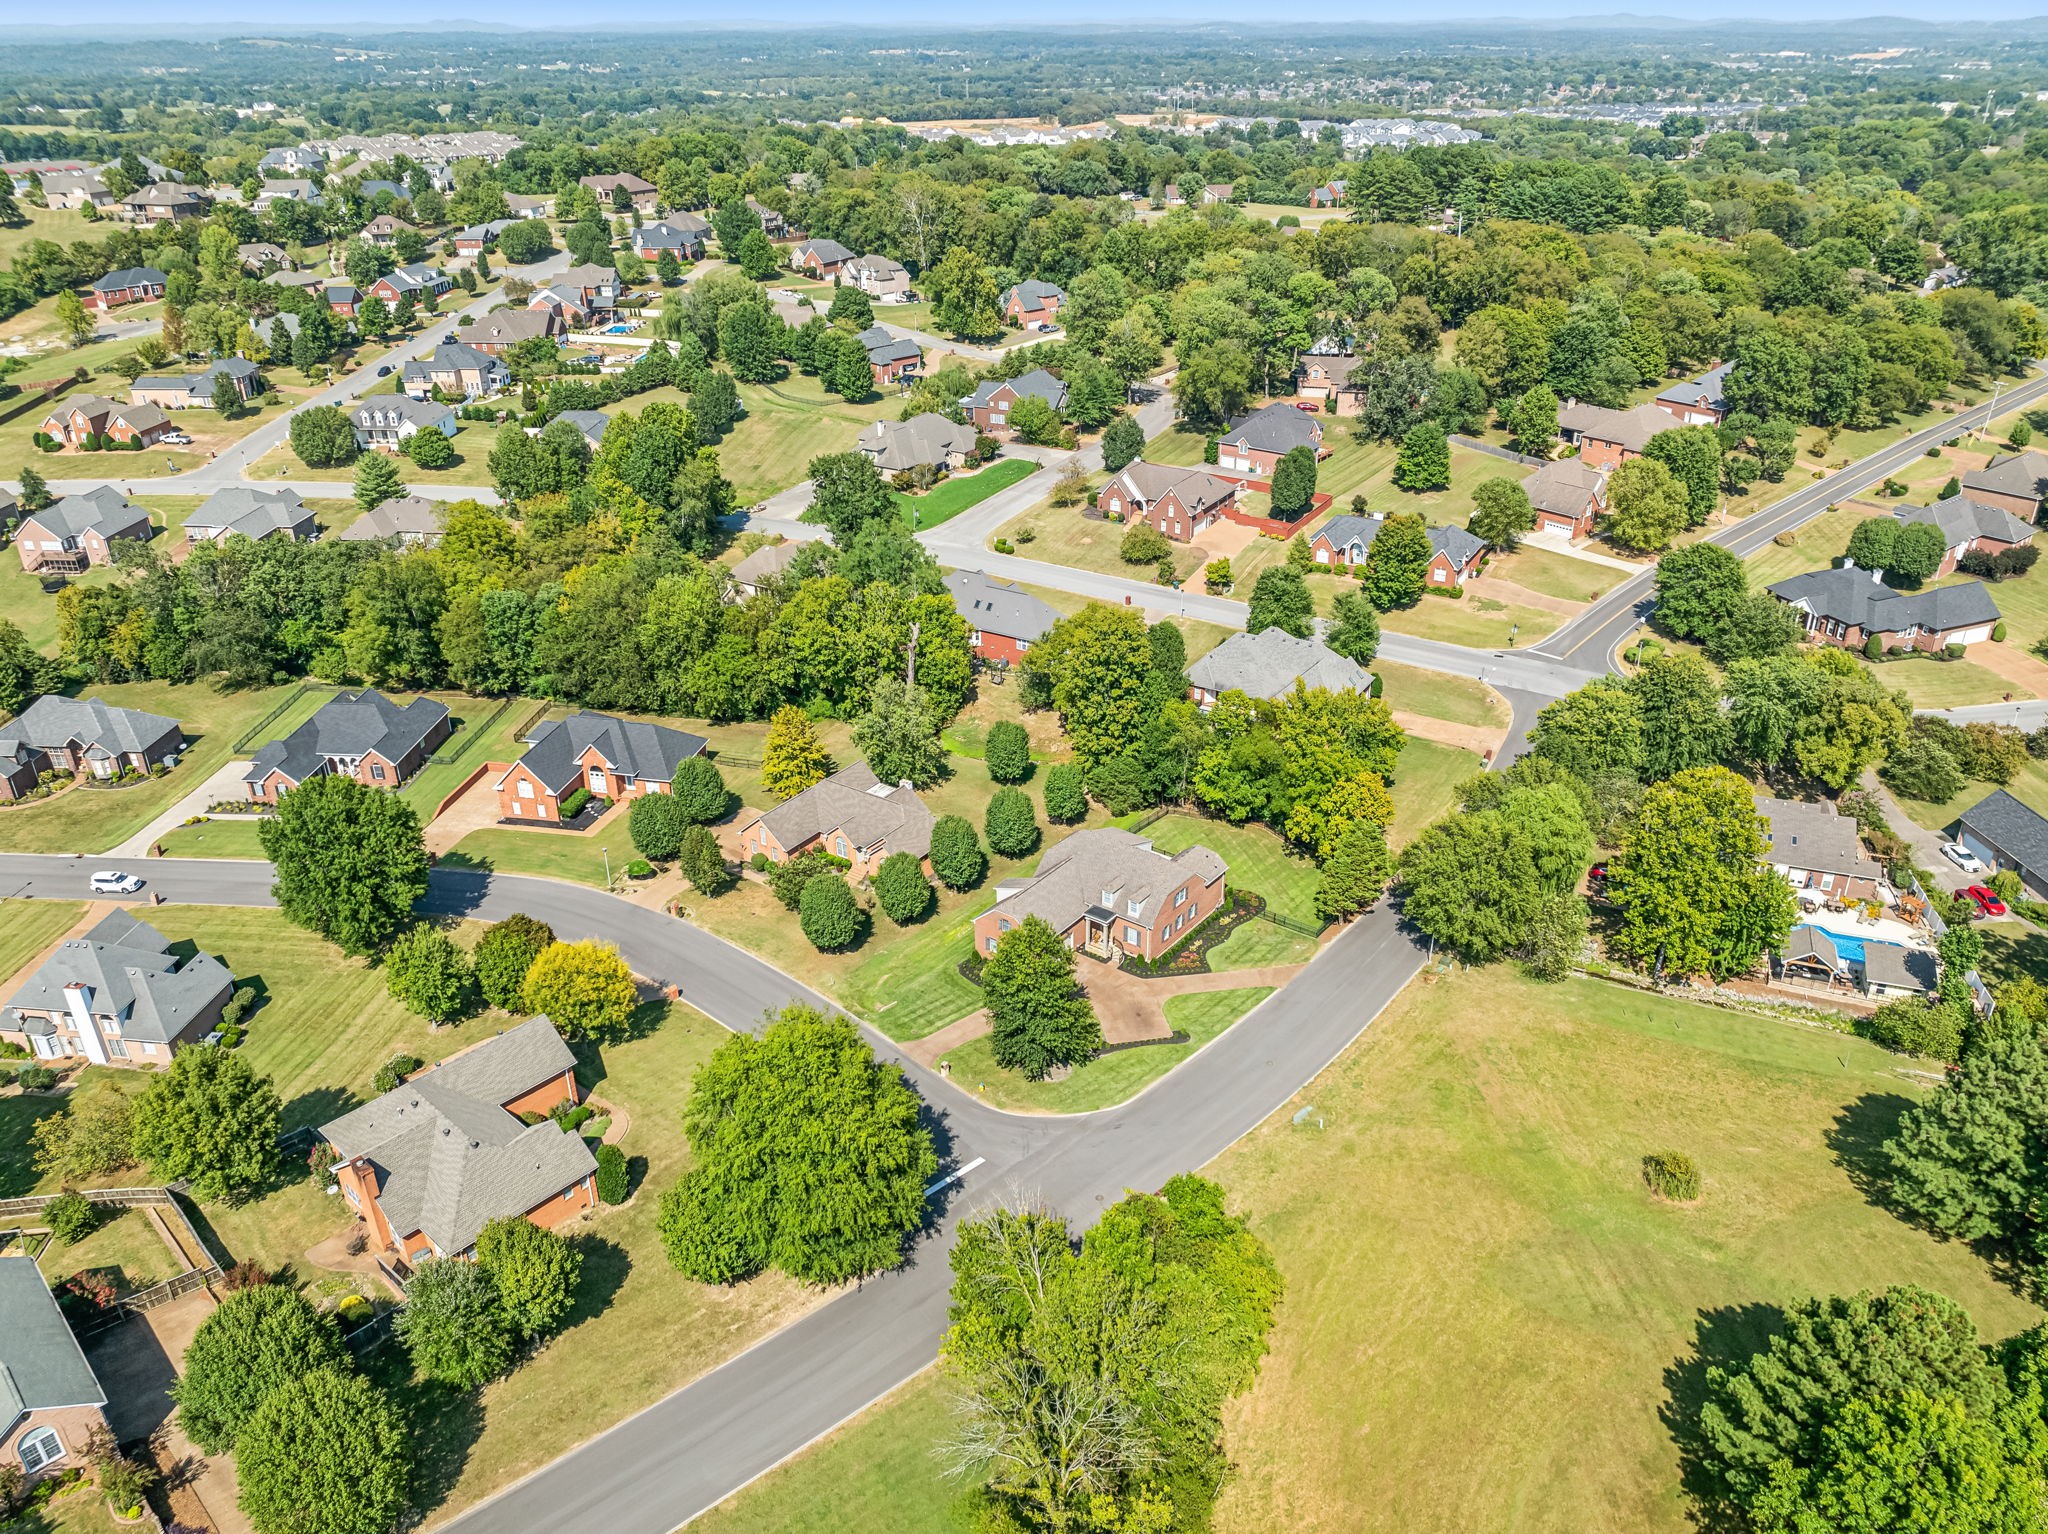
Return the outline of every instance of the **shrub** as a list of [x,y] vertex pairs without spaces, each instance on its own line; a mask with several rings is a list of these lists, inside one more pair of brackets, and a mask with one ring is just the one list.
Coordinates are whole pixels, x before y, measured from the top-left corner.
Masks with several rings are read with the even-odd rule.
[[773,865],[768,872],[768,880],[771,891],[784,908],[793,912],[799,910],[804,890],[813,879],[834,870],[834,861],[820,850],[813,849]]
[[346,1328],[352,1329],[365,1323],[373,1317],[374,1309],[368,1300],[358,1294],[352,1294],[345,1297],[336,1308],[336,1315]]
[[863,917],[851,889],[841,877],[815,877],[805,885],[800,898],[799,921],[804,934],[820,951],[835,952],[854,946],[861,936]]
[[44,1209],[45,1222],[55,1237],[68,1245],[75,1243],[91,1233],[99,1224],[98,1208],[81,1194],[66,1192]]
[[243,986],[236,988],[229,1000],[223,1007],[221,1021],[224,1026],[238,1025],[254,1004],[256,999],[256,993],[252,987]]
[[373,1090],[380,1094],[392,1091],[413,1073],[421,1069],[423,1062],[417,1057],[407,1054],[400,1054],[393,1057],[378,1070],[373,1080]]
[[1642,1170],[1646,1183],[1657,1196],[1673,1202],[1690,1202],[1698,1198],[1701,1192],[1701,1178],[1699,1170],[1690,1156],[1678,1151],[1660,1151],[1643,1157]]
[[901,926],[923,917],[931,908],[934,892],[931,884],[924,874],[920,859],[912,852],[896,852],[884,859],[872,881],[879,906],[894,924]]
[[57,1073],[51,1068],[41,1065],[30,1065],[20,1069],[16,1076],[17,1085],[24,1091],[48,1091],[56,1086],[58,1079]]
[[389,994],[416,1014],[436,1024],[449,1022],[468,1010],[475,982],[469,958],[443,931],[421,924],[401,934],[384,956]]
[[1132,564],[1149,564],[1171,556],[1171,546],[1167,538],[1148,522],[1136,521],[1129,525],[1121,541],[1120,556],[1124,562]]
[[684,819],[692,824],[708,824],[722,819],[728,811],[729,794],[721,773],[713,762],[700,755],[685,760],[676,768],[670,796],[675,800]]
[[1013,784],[1023,781],[1029,774],[1031,767],[1028,735],[1021,724],[1007,719],[991,724],[986,741],[985,760],[991,778],[1002,784]]
[[562,820],[572,820],[590,803],[592,796],[587,786],[580,785],[560,801],[559,810]]
[[1021,858],[1037,848],[1040,840],[1040,832],[1030,798],[1018,788],[1002,788],[991,798],[985,816],[984,829],[990,849],[998,855]]
[[679,854],[679,866],[684,875],[698,892],[708,897],[716,897],[733,887],[737,879],[728,866],[715,835],[708,826],[692,825],[685,829]]
[[624,1202],[629,1190],[629,1176],[627,1158],[617,1145],[601,1144],[595,1149],[597,1197],[606,1205],[616,1205]]
[[1962,1022],[1957,1009],[1940,1001],[1913,996],[1884,1004],[1858,1030],[1887,1049],[1933,1059],[1952,1060],[1961,1052]]
[[2007,637],[2007,624],[2002,620],[1994,624],[1991,637],[1994,642],[2004,642]]
[[664,862],[674,860],[680,852],[683,834],[689,823],[682,806],[673,794],[649,793],[635,799],[629,812],[629,833],[633,846],[644,858]]
[[645,860],[637,858],[628,862],[624,870],[624,874],[628,879],[637,880],[643,880],[652,877],[654,870],[652,865]]
[[518,912],[491,926],[478,942],[474,956],[475,977],[486,1001],[493,1007],[513,1011],[520,1003],[524,981],[535,957],[556,940],[553,931],[547,924]]
[[1049,769],[1042,789],[1047,819],[1060,824],[1070,824],[1085,818],[1087,811],[1084,771],[1078,763],[1062,763]]
[[941,816],[934,825],[931,840],[930,859],[934,874],[951,890],[964,891],[977,887],[986,872],[987,860],[970,823],[958,815]]
[[1880,659],[1883,653],[1881,638],[1875,634],[1868,636],[1863,651],[1867,659],[1875,660]]

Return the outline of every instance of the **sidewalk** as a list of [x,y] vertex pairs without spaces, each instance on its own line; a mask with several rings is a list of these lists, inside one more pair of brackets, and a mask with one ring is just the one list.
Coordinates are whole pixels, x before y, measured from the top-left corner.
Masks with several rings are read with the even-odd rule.
[[108,857],[143,857],[160,837],[193,816],[205,813],[212,804],[225,800],[245,798],[244,778],[249,769],[247,758],[237,758],[226,763],[133,835],[108,851]]

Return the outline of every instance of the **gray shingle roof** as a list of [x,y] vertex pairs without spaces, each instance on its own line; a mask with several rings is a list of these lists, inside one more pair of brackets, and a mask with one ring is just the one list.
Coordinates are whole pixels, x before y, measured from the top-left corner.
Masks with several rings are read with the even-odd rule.
[[1867,942],[1864,949],[1864,977],[1867,984],[1932,993],[1938,983],[1938,967],[1936,955],[1924,949],[1906,947],[1889,943]]
[[1792,928],[1788,934],[1781,958],[1786,962],[1808,961],[1821,963],[1838,975],[1846,977],[1850,971],[1831,937],[1824,929],[1803,924]]
[[1058,621],[1059,613],[1048,604],[1013,583],[992,578],[980,571],[954,570],[944,576],[944,584],[968,630],[986,632],[1029,643],[1036,642]]
[[464,332],[471,344],[488,342],[509,345],[549,335],[553,317],[544,312],[527,309],[503,309],[486,315]]
[[410,422],[418,429],[438,429],[443,422],[454,418],[453,408],[447,404],[400,395],[379,395],[354,407],[350,413],[351,422],[361,430],[376,426],[391,427],[402,421]]
[[1010,380],[993,379],[984,381],[965,403],[971,408],[986,406],[995,392],[1006,385],[1019,397],[1037,397],[1045,399],[1056,410],[1064,405],[1066,390],[1065,382],[1040,367]]
[[1959,815],[1959,825],[1992,846],[2027,873],[2032,883],[2048,875],[2048,821],[2001,787]]
[[926,412],[901,422],[876,421],[864,429],[856,443],[857,449],[870,457],[881,471],[891,473],[921,465],[937,465],[949,456],[972,451],[977,435],[973,427],[957,424],[936,413]]
[[594,747],[609,767],[645,781],[671,783],[678,762],[702,753],[708,743],[704,737],[664,726],[585,711],[543,724],[524,740],[528,748],[518,761],[553,792],[564,791],[576,780],[583,752]]
[[[1035,876],[1001,885],[994,909],[1017,920],[1036,914],[1060,932],[1072,926],[1092,906],[1108,906],[1120,919],[1130,916],[1150,926],[1170,892],[1191,874],[1207,884],[1222,878],[1228,872],[1222,856],[1198,843],[1170,857],[1155,851],[1150,840],[1111,826],[1076,832],[1054,846],[1043,857]],[[1130,914],[1131,902],[1139,908]]]
[[800,263],[806,256],[815,256],[823,263],[843,263],[852,259],[855,253],[837,241],[827,238],[818,238],[804,241],[796,247],[795,256]]
[[1625,412],[1573,401],[1559,411],[1560,430],[1575,432],[1578,436],[1613,442],[1629,451],[1641,453],[1652,437],[1664,431],[1679,429],[1682,424],[1670,413],[1647,401]]
[[341,541],[372,541],[390,538],[403,538],[423,540],[430,545],[438,540],[442,532],[444,511],[441,504],[418,496],[406,496],[387,501],[365,513],[334,536]]
[[1594,497],[1604,494],[1607,475],[1576,457],[1547,463],[1530,474],[1522,483],[1534,509],[1576,518],[1583,514]]
[[1013,286],[1001,295],[1000,305],[1004,310],[1008,309],[1014,297],[1022,300],[1022,308],[1027,311],[1043,308],[1047,300],[1064,302],[1067,294],[1056,284],[1035,279],[1028,279]]
[[[1385,523],[1384,515],[1362,516],[1346,513],[1329,518],[1312,536],[1311,544],[1326,543],[1349,563],[1362,562]],[[1485,548],[1484,542],[1465,529],[1449,525],[1434,525],[1427,528],[1433,552],[1445,554],[1457,568],[1463,569]]]
[[341,693],[325,702],[312,716],[283,739],[268,742],[256,752],[243,781],[255,783],[280,770],[296,784],[328,770],[331,758],[358,758],[372,751],[395,763],[415,748],[450,715],[446,705],[422,695],[404,706],[373,688],[355,694]]
[[[30,514],[39,526],[62,537],[78,537],[94,530],[107,539],[149,527],[148,511],[131,504],[115,487],[103,485],[64,497],[43,510]],[[132,420],[136,411],[156,411],[154,406],[113,407]]]
[[313,517],[298,492],[290,489],[269,490],[249,485],[231,485],[213,493],[187,518],[185,526],[188,536],[241,534],[256,540],[278,532],[292,537],[312,529]]
[[1239,486],[1202,468],[1159,464],[1137,459],[1129,464],[1104,486],[1104,491],[1118,484],[1145,509],[1171,492],[1192,517],[1229,501],[1237,494]]
[[252,378],[260,375],[257,364],[240,357],[228,357],[212,362],[199,372],[181,375],[157,375],[137,377],[130,391],[181,392],[194,400],[212,401],[214,392],[214,376],[222,372],[237,380]]
[[937,818],[909,786],[882,784],[865,762],[846,767],[759,817],[784,848],[791,848],[835,830],[843,830],[855,848],[866,849],[886,843],[891,852],[909,852],[921,857],[929,852],[931,832]]
[[28,1256],[0,1257],[0,1432],[8,1431],[21,1412],[68,1406],[104,1406],[108,1400],[71,1329],[63,1317],[35,1259]]
[[1969,498],[1966,494],[1959,493],[1924,507],[1898,507],[1893,514],[1901,526],[1928,522],[1940,530],[1947,548],[1953,550],[1978,538],[1986,538],[2009,544],[2025,543],[2032,538],[2035,528],[2005,509]]
[[2039,499],[2048,491],[2048,453],[2030,449],[2018,453],[1995,456],[1986,466],[1963,477],[1961,486],[1966,490],[1975,489]]
[[1658,400],[1685,406],[1705,406],[1718,410],[1725,408],[1725,383],[1733,367],[1733,363],[1722,363],[1696,378],[1672,385],[1657,396]]
[[13,720],[0,726],[0,743],[21,740],[38,749],[68,746],[74,742],[112,754],[148,752],[182,731],[178,720],[107,704],[95,697],[73,698],[51,694],[37,698]]
[[[90,988],[89,1007],[94,1016],[118,1020],[123,1039],[167,1044],[179,1038],[207,1009],[225,1001],[233,988],[233,975],[218,958],[201,952],[182,962],[170,953],[168,941],[152,927],[125,912],[115,912],[81,937],[63,940],[29,979],[7,999],[9,1021],[20,1027],[22,1011],[63,1012],[67,1008],[66,987],[80,984]],[[29,1032],[48,1032],[50,1026],[37,1020],[26,1024]]]
[[1978,624],[1998,622],[2001,613],[1987,588],[1978,580],[1903,593],[1881,583],[1872,572],[1848,566],[1801,574],[1770,585],[1769,591],[1788,603],[1802,604],[1815,614],[1873,633],[1894,633],[1915,627],[1938,633]]
[[877,324],[859,333],[858,337],[865,349],[871,363],[882,364],[904,360],[921,360],[922,347],[914,339],[894,337],[883,325]]
[[1465,568],[1484,551],[1485,543],[1467,529],[1451,525],[1433,525],[1428,529],[1433,550],[1444,555],[1459,569]]
[[415,1077],[373,1101],[323,1126],[321,1132],[344,1159],[366,1158],[381,1172],[378,1204],[398,1237],[422,1230],[443,1255],[465,1252],[491,1218],[524,1214],[596,1171],[594,1158],[581,1137],[547,1121],[526,1127],[502,1105],[574,1067],[574,1058],[546,1016],[537,1016]]
[[[631,238],[635,249],[678,250],[703,244],[705,227],[685,227],[676,222],[665,221],[641,226]],[[702,220],[695,220],[698,225],[702,226]]]
[[152,267],[125,268],[106,274],[92,283],[92,291],[111,293],[147,285],[164,286],[167,282],[167,274],[161,270]]
[[1839,814],[1831,803],[1788,800],[1757,793],[1755,800],[1757,813],[1765,820],[1770,862],[1784,867],[1881,880],[1884,871],[1861,845],[1856,822]]
[[731,573],[732,580],[738,585],[755,586],[782,573],[802,550],[803,545],[792,540],[757,548],[735,564]]
[[572,410],[562,412],[553,419],[570,421],[593,448],[600,445],[611,418],[606,412],[598,410]]
[[1273,699],[1291,692],[1298,680],[1312,690],[1370,692],[1372,675],[1354,662],[1330,650],[1319,638],[1300,639],[1275,626],[1255,634],[1235,633],[1188,668],[1192,684],[1214,695],[1237,689],[1253,699]]
[[1297,446],[1307,446],[1313,450],[1319,446],[1318,424],[1314,417],[1286,402],[1275,402],[1239,418],[1218,439],[1220,445],[1243,446],[1258,450],[1283,454]]

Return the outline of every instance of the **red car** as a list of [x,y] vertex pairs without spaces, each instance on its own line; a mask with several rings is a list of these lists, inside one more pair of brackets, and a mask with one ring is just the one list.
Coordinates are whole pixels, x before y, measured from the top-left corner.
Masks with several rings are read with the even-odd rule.
[[2008,909],[2004,902],[1989,888],[1982,886],[1971,886],[1964,891],[1965,895],[1977,905],[1980,915],[1987,917],[2005,916]]

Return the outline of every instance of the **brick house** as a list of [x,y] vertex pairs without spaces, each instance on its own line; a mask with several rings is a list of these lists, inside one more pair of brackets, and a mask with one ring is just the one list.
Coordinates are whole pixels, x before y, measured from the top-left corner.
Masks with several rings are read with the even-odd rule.
[[677,765],[702,753],[709,743],[701,736],[662,726],[585,711],[543,724],[524,740],[527,750],[494,783],[501,821],[552,822],[561,820],[560,802],[581,786],[594,796],[619,801],[669,791]]
[[764,233],[772,241],[784,239],[789,235],[789,228],[785,214],[760,202],[750,196],[744,199],[746,206],[760,219]]
[[62,940],[0,1009],[0,1037],[46,1061],[83,1061],[98,1065],[134,1067],[168,1063],[174,1052],[199,1043],[219,1025],[222,1011],[235,989],[234,976],[217,957],[202,952],[181,958],[159,931],[125,910],[113,911],[82,936]]
[[362,293],[352,285],[343,283],[326,287],[323,294],[332,313],[345,317],[352,318],[356,316],[362,301]]
[[1375,679],[1369,671],[1329,648],[1320,637],[1297,638],[1276,626],[1255,633],[1235,633],[1189,667],[1190,697],[1205,713],[1227,692],[1238,691],[1255,700],[1274,700],[1291,694],[1297,685],[1332,692],[1352,691],[1370,697]]
[[103,486],[64,497],[43,510],[24,514],[14,540],[25,571],[79,574],[90,566],[112,564],[112,543],[118,539],[148,540],[153,530],[147,511],[128,502],[113,486]]
[[329,774],[349,777],[365,785],[395,789],[420,770],[434,750],[453,732],[450,713],[444,703],[422,696],[403,706],[373,688],[355,694],[341,693],[323,703],[313,716],[283,739],[270,741],[255,753],[244,779],[250,801],[275,805],[283,794],[312,778]]
[[908,296],[912,290],[908,270],[900,263],[883,255],[863,255],[845,263],[841,271],[842,281],[849,283],[873,299]]
[[1067,298],[1063,289],[1052,283],[1031,279],[1019,283],[1004,291],[998,300],[1001,313],[1007,322],[1020,327],[1056,323],[1058,315]]
[[1605,513],[1607,473],[1588,464],[1581,458],[1570,458],[1546,463],[1522,482],[1535,514],[1535,529],[1558,531],[1575,540],[1591,536],[1597,515]]
[[484,251],[487,246],[493,246],[504,230],[525,221],[518,218],[506,218],[466,227],[455,232],[449,239],[457,254],[474,256]]
[[1324,208],[1340,206],[1343,202],[1346,195],[1347,182],[1342,179],[1334,179],[1311,189],[1308,199],[1308,205],[1312,208]]
[[976,431],[930,411],[900,422],[877,421],[863,429],[854,447],[886,475],[927,465],[952,470],[965,466],[975,449]]
[[1058,377],[1041,368],[1034,369],[1015,379],[985,381],[961,403],[972,424],[981,432],[1007,437],[1009,413],[1024,397],[1035,397],[1045,399],[1057,415],[1064,409],[1066,386]]
[[1572,401],[1567,403],[1559,412],[1560,433],[1566,444],[1577,443],[1581,460],[1591,467],[1608,472],[1629,459],[1640,456],[1651,438],[1663,431],[1677,429],[1679,424],[1670,413],[1647,402],[1624,412]]
[[1368,359],[1358,356],[1333,353],[1309,353],[1301,358],[1295,373],[1295,392],[1304,399],[1335,401],[1335,413],[1340,416],[1357,416],[1362,410],[1365,396],[1362,388],[1352,384],[1352,373]]
[[[1433,550],[1425,581],[1431,586],[1445,587],[1461,586],[1477,576],[1486,551],[1485,543],[1465,529],[1445,524],[1427,528]],[[1344,514],[1330,518],[1310,539],[1310,552],[1317,565],[1362,565],[1385,522],[1385,517]]]
[[937,819],[908,783],[882,784],[863,762],[844,768],[741,827],[742,857],[764,854],[776,864],[814,847],[850,861],[849,877],[855,881],[868,878],[888,855],[906,851],[922,859],[929,853],[931,832]]
[[1252,412],[1233,423],[1217,440],[1217,468],[1269,480],[1279,460],[1296,446],[1308,446],[1319,460],[1330,452],[1323,444],[1323,428],[1317,417],[1285,402],[1275,402]]
[[213,493],[186,519],[184,530],[190,543],[210,542],[220,544],[237,535],[256,540],[276,536],[292,541],[310,541],[318,531],[314,516],[297,491],[286,488],[271,490],[252,485],[231,485]]
[[0,1401],[0,1464],[17,1466],[28,1485],[56,1471],[84,1466],[87,1442],[107,1426],[103,1409],[108,1399],[33,1256],[0,1256],[0,1377],[8,1386]]
[[420,430],[438,430],[452,440],[460,429],[453,407],[443,403],[401,395],[374,396],[352,408],[349,413],[359,447],[394,453],[401,451],[405,440]]
[[2000,508],[2025,521],[2037,521],[2044,494],[2048,496],[2048,453],[2030,449],[2021,452],[1994,456],[1985,467],[1962,476],[1961,488],[1973,500]]
[[381,214],[372,218],[360,232],[360,237],[364,242],[379,248],[392,248],[401,233],[417,233],[413,226],[390,214]]
[[120,306],[151,301],[163,297],[166,291],[167,273],[152,267],[135,267],[108,273],[95,281],[90,289],[92,306],[104,314]]
[[1161,465],[1140,460],[1132,462],[1106,483],[1098,493],[1097,504],[1105,512],[1150,523],[1161,535],[1185,543],[1208,529],[1235,505],[1239,485],[1198,468]]
[[175,757],[183,747],[182,728],[177,720],[102,703],[99,699],[48,694],[38,698],[12,720],[0,725],[0,799],[15,799],[32,787],[43,772],[66,772],[108,779],[125,770],[145,772]]
[[445,514],[443,504],[418,496],[404,496],[386,501],[366,512],[333,536],[338,541],[389,541],[402,546],[435,547],[441,539]]
[[1989,590],[1979,580],[1903,593],[1883,584],[1879,573],[1848,566],[1804,573],[1769,585],[1768,591],[1798,611],[1809,641],[1860,650],[1873,635],[1888,649],[1903,645],[1922,650],[1939,650],[1952,643],[1966,646],[1989,639],[2001,616]]
[[1722,363],[1695,378],[1671,386],[1655,397],[1654,404],[1676,418],[1681,425],[1720,425],[1728,413],[1724,387],[1734,364]]
[[820,280],[830,280],[839,274],[842,268],[854,259],[855,253],[837,241],[821,238],[803,241],[793,248],[791,259],[792,268]]
[[426,357],[405,363],[401,369],[401,387],[406,394],[416,399],[426,399],[437,387],[445,395],[471,400],[501,393],[512,385],[511,369],[496,355],[460,342],[442,342]]
[[258,365],[234,355],[213,362],[200,372],[183,375],[159,375],[138,377],[131,386],[131,401],[138,405],[152,405],[164,410],[194,408],[219,408],[214,395],[218,379],[225,375],[240,401],[246,402],[262,391],[264,386]]
[[975,948],[984,955],[994,953],[1002,934],[1034,915],[1046,921],[1072,948],[1111,960],[1127,954],[1143,959],[1156,959],[1215,913],[1224,899],[1226,866],[1220,855],[1199,843],[1169,857],[1156,851],[1149,840],[1120,829],[1106,827],[1075,832],[1046,852],[1035,875],[999,883],[995,905],[973,920]]
[[412,263],[380,276],[367,290],[367,295],[379,298],[394,306],[404,294],[410,293],[416,302],[430,295],[437,299],[449,292],[453,285],[451,279],[443,272],[425,263]]
[[1758,816],[1764,821],[1769,849],[1765,858],[1795,890],[1813,890],[1822,898],[1841,901],[1881,901],[1889,905],[1893,894],[1881,866],[1862,846],[1856,821],[1840,814],[1831,802],[1786,800],[1759,793],[1754,796]]
[[923,360],[921,347],[915,340],[892,336],[883,326],[877,324],[859,333],[858,337],[866,352],[874,385],[878,389],[897,384],[904,379],[917,376]]
[[530,309],[499,309],[483,317],[460,332],[465,345],[496,356],[524,341],[552,337],[562,329],[560,316],[550,308]]
[[135,224],[152,225],[205,216],[208,210],[207,201],[193,190],[172,182],[157,182],[139,189],[118,203],[120,217]]
[[2003,507],[1980,501],[1966,492],[1940,500],[1926,507],[1898,507],[1892,514],[1902,527],[1920,523],[1932,524],[1942,533],[1945,553],[1936,575],[1952,574],[1965,554],[1977,552],[1993,556],[2030,541],[2035,527]]
[[644,261],[651,263],[657,260],[663,251],[671,252],[680,261],[696,261],[704,255],[711,226],[698,215],[678,212],[664,221],[642,225],[629,236],[630,248]]
[[550,1230],[591,1211],[596,1205],[594,1156],[582,1137],[546,1118],[529,1125],[519,1115],[548,1113],[559,1105],[579,1102],[574,1057],[547,1016],[537,1016],[431,1066],[369,1103],[320,1127],[336,1156],[335,1181],[365,1228],[371,1248],[410,1266],[431,1257],[473,1257],[476,1237],[493,1218],[523,1216]]
[[658,204],[658,190],[654,185],[632,173],[610,175],[587,175],[579,178],[579,184],[595,193],[605,215],[609,216],[619,206],[614,194],[623,189],[631,206],[642,214],[653,214]]
[[104,441],[141,440],[147,447],[174,430],[171,422],[158,406],[147,403],[124,405],[100,396],[81,393],[56,406],[43,418],[39,429],[66,447],[80,447],[88,436],[97,435]]
[[1051,606],[1014,583],[995,579],[979,571],[953,570],[944,575],[944,586],[967,627],[969,647],[978,659],[1015,665],[1058,620],[1059,614]]
[[616,272],[611,268],[588,264],[570,267],[553,283],[535,291],[528,307],[552,309],[561,317],[567,329],[608,320],[614,313],[621,292]]

